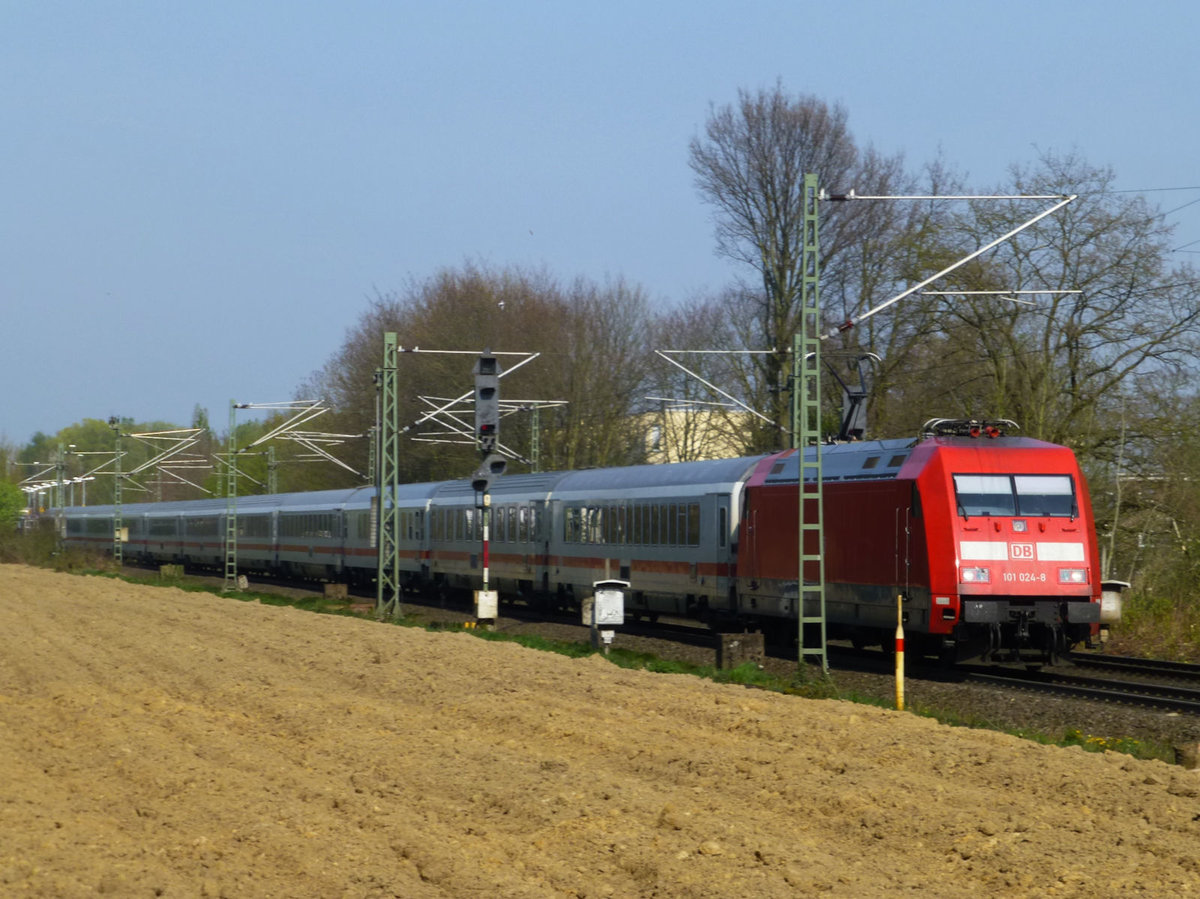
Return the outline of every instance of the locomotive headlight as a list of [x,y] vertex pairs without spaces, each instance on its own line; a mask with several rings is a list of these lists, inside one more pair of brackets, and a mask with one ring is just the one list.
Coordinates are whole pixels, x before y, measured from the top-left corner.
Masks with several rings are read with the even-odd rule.
[[1086,569],[1067,568],[1059,569],[1059,582],[1062,584],[1087,584],[1087,574]]
[[960,569],[960,582],[965,583],[990,583],[990,574],[989,569],[980,567],[965,567]]

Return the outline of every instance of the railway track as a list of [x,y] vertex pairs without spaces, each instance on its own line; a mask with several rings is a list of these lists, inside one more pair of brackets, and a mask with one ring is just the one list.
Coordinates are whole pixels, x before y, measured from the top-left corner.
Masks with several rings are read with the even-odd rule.
[[1070,652],[1063,657],[1075,667],[1079,668],[1116,671],[1120,671],[1142,677],[1168,678],[1180,681],[1191,681],[1200,685],[1200,665],[1189,663],[1121,656],[1110,656],[1087,652]]
[[[988,683],[1074,698],[1110,702],[1200,716],[1200,666],[1171,667],[1172,663],[1146,664],[1147,660],[1129,659],[1123,663],[1114,661],[1111,667],[1122,671],[1124,678],[1097,677],[1071,673],[1069,669],[1024,670],[1012,668],[990,668],[968,667],[963,669],[964,679],[976,683]],[[1135,678],[1140,676],[1160,678],[1156,681]],[[1170,682],[1163,682],[1164,674],[1172,678]]]

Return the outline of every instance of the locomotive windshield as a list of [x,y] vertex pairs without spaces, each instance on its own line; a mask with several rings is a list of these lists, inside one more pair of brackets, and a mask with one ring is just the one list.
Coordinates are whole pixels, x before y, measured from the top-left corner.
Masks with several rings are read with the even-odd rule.
[[1075,500],[1073,479],[1068,475],[977,475],[955,474],[954,479],[958,511],[963,517],[982,516],[1040,516],[1075,517],[1078,513]]

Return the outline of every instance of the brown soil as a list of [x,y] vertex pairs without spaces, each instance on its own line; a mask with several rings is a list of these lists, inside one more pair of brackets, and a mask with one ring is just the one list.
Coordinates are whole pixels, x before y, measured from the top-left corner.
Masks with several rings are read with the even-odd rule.
[[0,892],[5,895],[534,897],[553,896],[767,897],[776,896],[1173,896],[1200,892],[1200,773],[1116,754],[1046,747],[997,733],[950,728],[906,713],[753,692],[689,678],[620,670],[597,656],[579,661],[450,633],[437,633],[14,566],[0,566]]

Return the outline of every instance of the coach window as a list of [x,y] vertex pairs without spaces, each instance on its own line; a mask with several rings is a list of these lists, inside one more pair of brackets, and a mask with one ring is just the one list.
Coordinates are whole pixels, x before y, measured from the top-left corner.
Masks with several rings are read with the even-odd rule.
[[720,547],[723,548],[727,545],[728,525],[728,511],[725,507],[718,508],[718,542]]
[[862,467],[864,470],[868,470],[876,468],[880,460],[880,456],[870,456],[865,459]]
[[660,504],[652,504],[650,507],[650,526],[646,541],[650,545],[658,545],[660,541],[659,539],[660,529]]
[[700,505],[697,503],[690,503],[687,508],[688,520],[687,533],[688,531],[688,545],[697,547],[700,543],[700,524],[701,520],[700,511]]

